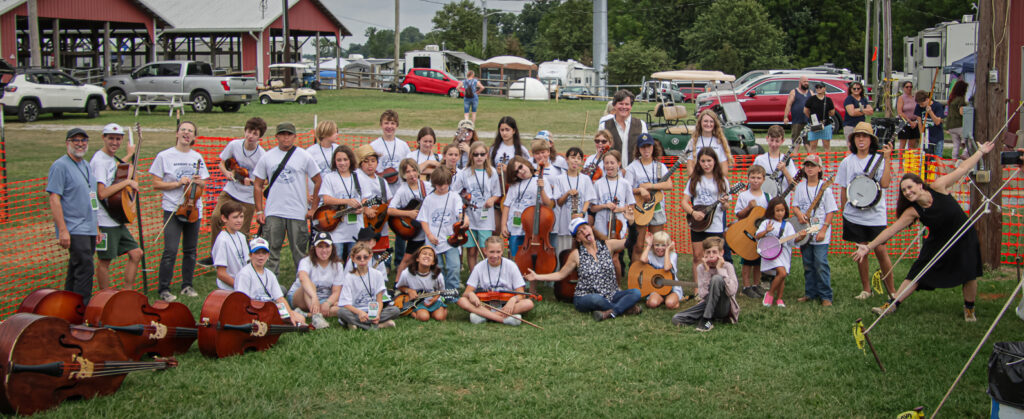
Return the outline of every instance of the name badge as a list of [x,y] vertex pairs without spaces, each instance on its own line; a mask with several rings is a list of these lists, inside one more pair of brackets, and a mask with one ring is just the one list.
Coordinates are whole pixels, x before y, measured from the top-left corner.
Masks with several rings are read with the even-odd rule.
[[96,245],[96,250],[100,252],[105,251],[108,249],[107,233],[100,233],[100,242]]
[[350,224],[356,224],[357,222],[358,215],[356,214],[348,214],[347,217],[347,223]]
[[290,316],[289,312],[283,303],[276,303],[277,306],[279,311],[280,317],[285,320],[290,318]]
[[480,214],[480,216],[479,218],[481,221],[489,219],[488,218],[488,212],[490,211],[487,211],[483,208],[479,208],[478,210]]
[[518,227],[522,227],[521,212],[517,211],[513,213],[513,225]]
[[92,210],[98,210],[99,206],[98,197],[97,199],[97,194],[94,190],[89,193],[90,205]]
[[377,319],[379,312],[379,307],[378,302],[374,301],[369,303],[368,312],[368,318],[369,320],[373,320]]

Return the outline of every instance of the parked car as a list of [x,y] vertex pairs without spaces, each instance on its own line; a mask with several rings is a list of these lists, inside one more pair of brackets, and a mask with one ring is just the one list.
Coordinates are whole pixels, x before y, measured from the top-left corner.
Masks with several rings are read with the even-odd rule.
[[454,76],[442,71],[428,68],[412,68],[407,73],[401,86],[402,91],[408,93],[415,93],[417,92],[447,95],[453,98],[464,97],[464,89],[461,85],[460,81]]
[[29,69],[17,74],[4,89],[4,94],[0,101],[6,113],[17,114],[19,119],[24,122],[34,122],[41,113],[51,113],[58,118],[65,112],[85,112],[89,118],[96,118],[104,106],[104,91],[100,87],[86,84],[61,71],[53,69]]
[[196,61],[182,61],[158,61],[141,66],[127,75],[119,75],[106,78],[103,84],[107,94],[108,102],[112,110],[123,110],[132,102],[138,99],[134,92],[187,93],[194,112],[210,112],[214,106],[219,106],[226,112],[237,112],[242,106],[257,98],[257,80],[253,77],[241,77],[215,76],[212,68],[208,63]]
[[[792,74],[779,74],[759,79],[732,95],[722,95],[705,100],[698,104],[700,110],[719,104],[735,101],[739,101],[747,118],[746,125],[783,125],[783,117],[789,92],[797,86],[801,76]],[[847,81],[835,78],[815,76],[808,79],[812,93],[815,85],[820,82],[826,84],[826,95],[832,99],[838,113],[845,119],[845,109],[842,104],[847,94]]]
[[577,100],[584,99],[580,95],[588,96],[592,96],[592,94],[587,87],[583,86],[567,86],[569,87],[564,87],[559,90],[559,99]]

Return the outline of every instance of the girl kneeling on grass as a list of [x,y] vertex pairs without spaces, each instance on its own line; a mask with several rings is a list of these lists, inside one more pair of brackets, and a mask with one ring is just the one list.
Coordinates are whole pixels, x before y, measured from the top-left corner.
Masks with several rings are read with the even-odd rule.
[[313,239],[312,249],[308,249],[308,256],[301,260],[297,269],[296,279],[287,294],[288,299],[294,308],[308,311],[311,315],[311,323],[317,329],[323,329],[329,327],[329,323],[325,319],[325,315],[335,317],[340,308],[337,304],[341,293],[343,274],[343,265],[333,246],[331,234],[324,232],[317,232]]
[[[420,293],[426,293],[444,290],[445,286],[437,264],[435,252],[431,247],[423,245],[412,256],[413,262],[408,268],[402,271],[396,285],[399,291],[407,295],[410,301],[415,300]],[[447,314],[447,304],[441,296],[436,296],[417,303],[413,315],[417,320],[425,322],[432,318],[438,321],[445,321]]]
[[[765,295],[763,302],[764,307],[770,306],[774,303],[779,307],[786,307],[782,298],[786,278],[790,269],[793,240],[789,240],[781,244],[782,249],[778,256],[773,259],[761,258],[761,272],[768,274],[774,274],[770,289]],[[775,197],[769,201],[766,213],[766,219],[757,230],[755,237],[760,239],[770,234],[780,239],[793,234],[794,230],[791,224],[785,221],[789,216],[788,208],[783,197]],[[801,232],[797,238],[802,239],[807,232]]]
[[340,323],[351,330],[358,328],[366,330],[378,328],[395,327],[393,319],[399,316],[399,310],[393,306],[383,307],[383,299],[386,277],[378,271],[369,269],[369,264],[372,258],[371,247],[363,243],[357,243],[352,250],[351,259],[355,262],[352,270],[345,272],[339,304],[342,308],[337,313]]

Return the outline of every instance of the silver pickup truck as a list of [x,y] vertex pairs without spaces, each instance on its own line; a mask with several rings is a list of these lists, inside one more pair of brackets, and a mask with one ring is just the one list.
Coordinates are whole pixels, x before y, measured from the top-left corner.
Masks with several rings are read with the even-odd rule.
[[107,95],[107,102],[112,110],[122,110],[138,99],[136,92],[171,93],[188,93],[186,101],[191,102],[193,110],[197,112],[210,112],[213,106],[220,106],[224,112],[237,112],[243,104],[247,104],[257,97],[257,80],[251,77],[214,77],[212,68],[208,63],[196,61],[159,61],[144,65],[125,75],[112,76],[105,79],[103,85]]

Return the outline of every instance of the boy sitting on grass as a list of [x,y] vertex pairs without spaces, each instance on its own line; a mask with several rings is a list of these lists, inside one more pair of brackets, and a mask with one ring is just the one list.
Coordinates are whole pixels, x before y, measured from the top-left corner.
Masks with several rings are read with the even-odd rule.
[[300,325],[305,323],[305,317],[291,308],[286,300],[278,282],[276,275],[268,269],[264,269],[269,257],[269,243],[261,237],[256,237],[249,243],[250,251],[250,263],[239,272],[235,278],[234,287],[236,291],[244,293],[252,299],[256,301],[276,303],[283,316],[286,312],[288,319],[294,325]]
[[710,331],[713,327],[713,321],[727,321],[731,323],[737,323],[740,309],[735,297],[738,286],[734,268],[731,263],[726,263],[722,257],[724,249],[724,239],[717,237],[709,237],[702,242],[703,252],[703,262],[696,267],[697,275],[697,293],[698,303],[672,317],[672,323],[678,326],[697,324],[696,330],[703,332]]

